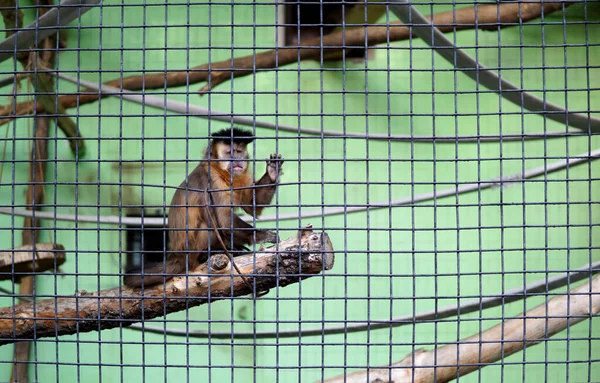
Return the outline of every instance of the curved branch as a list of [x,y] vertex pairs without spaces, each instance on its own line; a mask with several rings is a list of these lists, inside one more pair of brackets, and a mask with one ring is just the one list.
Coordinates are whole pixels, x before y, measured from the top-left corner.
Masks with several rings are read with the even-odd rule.
[[[294,338],[310,336],[319,336],[337,334],[345,334],[394,328],[421,322],[436,321],[454,317],[459,314],[464,315],[522,300],[530,296],[541,294],[547,294],[552,290],[583,280],[594,274],[600,272],[600,261],[595,263],[586,265],[571,272],[563,273],[554,277],[534,282],[526,286],[511,289],[499,294],[478,298],[456,305],[450,305],[437,310],[431,310],[418,313],[414,315],[406,315],[388,319],[379,320],[375,319],[368,322],[326,327],[321,326],[307,329],[268,331],[240,331],[233,334],[235,339],[249,339]],[[232,335],[231,331],[208,331],[171,328],[167,330],[163,327],[134,324],[128,328],[139,331],[194,338],[231,339]]]
[[[574,156],[566,160],[558,161],[531,169],[524,173],[520,172],[505,176],[500,178],[465,184],[459,187],[453,187],[439,191],[420,194],[413,197],[404,197],[399,199],[377,202],[364,206],[359,206],[336,208],[328,208],[321,210],[310,211],[299,215],[296,213],[276,214],[267,215],[257,218],[246,216],[240,217],[245,220],[258,222],[279,221],[290,219],[299,219],[369,211],[377,209],[410,205],[431,200],[477,191],[481,191],[489,188],[502,187],[507,184],[519,182],[542,175],[546,175],[567,168],[571,168],[600,158],[600,148],[593,151]],[[63,214],[52,212],[37,212],[34,216],[38,219],[46,219],[60,221],[73,221],[93,223],[124,225],[134,225],[150,227],[165,227],[167,218],[140,218],[116,216],[101,216]],[[0,214],[29,217],[32,213],[26,210],[4,207],[0,207]],[[155,186],[165,188],[164,184]],[[150,187],[144,183],[143,187]]]
[[[206,303],[251,293],[241,277],[235,274],[226,255],[212,256],[212,267],[204,264],[184,276],[175,277],[164,284],[142,290],[123,287],[112,288],[95,293],[80,291],[72,298],[48,299],[0,309],[0,346],[22,340],[34,340],[45,337],[87,332],[124,326],[183,310]],[[254,291],[261,291],[294,283],[333,268],[334,260],[333,247],[327,233],[313,233],[310,226],[298,233],[298,237],[291,237],[275,246],[253,254],[236,257],[235,262],[247,279],[254,282]]]
[[449,382],[503,359],[530,346],[546,341],[551,337],[567,328],[585,320],[590,320],[600,312],[600,276],[596,276],[586,283],[569,291],[565,294],[553,298],[526,312],[504,321],[489,329],[461,340],[429,351],[422,349],[416,350],[391,366],[373,367],[366,370],[341,375],[318,382],[327,383],[380,383],[384,382],[405,383],[436,383]]

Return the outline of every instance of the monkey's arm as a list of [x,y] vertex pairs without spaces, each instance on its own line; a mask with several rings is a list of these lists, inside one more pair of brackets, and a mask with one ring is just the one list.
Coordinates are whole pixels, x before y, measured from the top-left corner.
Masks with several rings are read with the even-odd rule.
[[267,207],[271,202],[276,191],[279,179],[282,173],[282,169],[283,161],[280,155],[271,154],[267,164],[265,173],[258,181],[254,183],[255,188],[247,190],[243,203],[242,209],[250,215],[256,217],[260,215],[265,207]]

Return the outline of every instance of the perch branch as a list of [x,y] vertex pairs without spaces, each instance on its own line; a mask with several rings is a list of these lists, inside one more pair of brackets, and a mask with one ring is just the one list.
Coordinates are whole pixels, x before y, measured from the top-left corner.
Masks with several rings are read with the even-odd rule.
[[[226,255],[217,255],[212,257],[210,265],[204,264],[193,270],[186,276],[175,277],[163,284],[142,290],[118,287],[94,293],[80,291],[74,297],[43,300],[0,309],[0,344],[6,344],[25,339],[30,340],[61,335],[87,332],[124,326],[183,310],[209,302],[252,293],[239,275],[235,274]],[[332,268],[334,263],[333,247],[327,233],[314,233],[309,226],[295,236],[281,242],[277,245],[252,254],[236,257],[235,261],[241,271],[251,281],[255,281],[257,290],[269,289],[294,283]]]
[[[158,89],[208,82],[200,91],[205,92],[219,84],[234,77],[241,77],[252,74],[260,70],[270,70],[302,60],[318,58],[322,53],[322,47],[328,59],[335,56],[342,57],[344,48],[364,48],[365,44],[369,46],[395,41],[407,40],[410,36],[409,28],[399,22],[383,26],[372,26],[347,30],[345,34],[339,32],[306,41],[302,47],[282,47],[257,54],[236,58],[232,63],[230,58],[220,62],[200,65],[189,70],[131,76],[106,82],[105,85],[121,88],[132,91]],[[434,14],[434,23],[442,32],[448,32],[478,28],[484,30],[495,30],[512,25],[517,25],[571,5],[571,3],[551,3],[528,2],[524,3],[507,3],[479,5],[476,10],[472,7]],[[84,89],[80,93],[61,96],[59,101],[66,109],[94,102],[107,95],[100,95],[89,89]],[[33,114],[34,106],[33,102],[22,102],[17,105],[16,115]],[[11,109],[5,108],[0,112],[0,116],[11,116]],[[38,102],[35,106],[39,112],[43,112],[44,106]],[[11,118],[0,119],[0,125],[7,123]]]
[[477,370],[482,367],[494,363],[527,347],[543,342],[561,331],[586,319],[590,319],[600,311],[600,276],[595,276],[591,281],[571,290],[567,294],[558,296],[522,314],[497,325],[483,332],[464,339],[457,344],[451,344],[429,351],[421,349],[417,350],[391,366],[373,368],[368,371],[358,371],[345,376],[341,375],[325,380],[324,383],[376,383],[392,382],[397,383],[437,383],[448,382]]

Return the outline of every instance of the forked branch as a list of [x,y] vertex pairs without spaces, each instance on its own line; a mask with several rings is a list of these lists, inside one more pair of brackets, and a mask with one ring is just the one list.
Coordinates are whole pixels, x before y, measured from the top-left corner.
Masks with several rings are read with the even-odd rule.
[[[203,264],[185,276],[178,276],[162,284],[144,290],[118,287],[94,293],[80,291],[75,297],[50,299],[0,309],[0,344],[6,344],[21,340],[30,340],[60,335],[88,332],[125,326],[210,302],[251,293],[241,277],[236,273],[225,255],[212,256],[211,265]],[[334,263],[333,247],[326,233],[314,233],[309,227],[277,245],[252,254],[236,257],[234,262],[254,287],[255,291],[261,291],[278,286],[282,287],[331,269]]]

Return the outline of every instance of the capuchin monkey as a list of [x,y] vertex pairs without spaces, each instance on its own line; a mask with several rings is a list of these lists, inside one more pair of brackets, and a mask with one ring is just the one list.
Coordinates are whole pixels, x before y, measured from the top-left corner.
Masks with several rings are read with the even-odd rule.
[[[169,239],[169,254],[165,263],[161,262],[144,266],[143,282],[140,269],[128,271],[124,278],[124,285],[131,287],[150,286],[155,285],[171,278],[176,274],[185,274],[186,268],[192,270],[208,260],[209,249],[214,255],[223,250],[221,243],[217,237],[213,225],[219,229],[221,238],[228,250],[243,250],[246,245],[279,242],[277,234],[273,231],[258,229],[231,212],[238,207],[256,218],[270,204],[277,188],[283,162],[281,155],[270,154],[265,173],[256,183],[248,170],[249,153],[246,146],[253,141],[252,133],[238,128],[222,130],[212,134],[210,143],[205,150],[204,158],[179,187],[173,196],[168,217]],[[208,209],[206,201],[207,195],[209,199]]]

